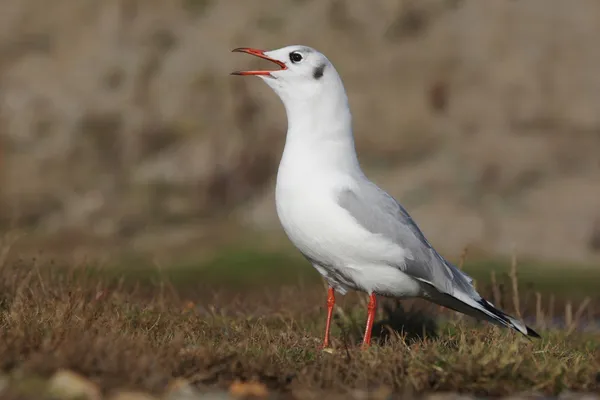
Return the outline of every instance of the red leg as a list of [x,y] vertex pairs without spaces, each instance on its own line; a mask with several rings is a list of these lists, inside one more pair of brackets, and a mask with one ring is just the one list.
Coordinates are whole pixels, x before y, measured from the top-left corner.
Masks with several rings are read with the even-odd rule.
[[326,325],[324,341],[323,342],[323,348],[328,348],[330,343],[330,326],[332,318],[334,305],[335,305],[335,293],[333,288],[329,287],[328,291],[327,300],[327,306],[328,308]]
[[366,348],[370,346],[371,342],[372,329],[375,317],[377,303],[376,296],[373,292],[370,296],[368,306],[367,322],[366,327],[362,348]]

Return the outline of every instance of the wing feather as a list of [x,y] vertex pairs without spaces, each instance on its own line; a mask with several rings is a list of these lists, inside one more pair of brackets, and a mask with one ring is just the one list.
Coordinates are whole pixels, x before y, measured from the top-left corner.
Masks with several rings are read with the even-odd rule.
[[338,204],[349,212],[352,217],[362,226],[373,234],[378,234],[402,247],[407,253],[407,258],[396,264],[396,266],[412,277],[426,282],[432,285],[441,292],[452,294],[456,288],[468,294],[476,294],[471,284],[472,278],[445,260],[431,245],[405,208],[400,205],[393,197],[368,180],[364,180],[355,188],[345,188],[338,193]]

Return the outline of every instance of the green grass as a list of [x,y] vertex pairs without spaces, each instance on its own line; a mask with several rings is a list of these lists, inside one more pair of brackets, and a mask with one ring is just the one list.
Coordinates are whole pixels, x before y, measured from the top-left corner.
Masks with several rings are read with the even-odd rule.
[[[554,293],[558,295],[566,295],[571,297],[600,296],[598,289],[598,282],[600,282],[600,266],[585,266],[570,264],[562,264],[526,260],[518,262],[517,273],[519,285],[524,288],[528,288],[545,293]],[[465,272],[469,273],[476,281],[483,283],[490,283],[492,270],[496,275],[497,281],[507,283],[511,264],[510,260],[497,260],[466,261],[464,267]]]
[[[296,251],[276,250],[269,251],[254,247],[242,247],[237,245],[220,248],[204,261],[186,260],[159,267],[139,258],[132,258],[103,268],[103,274],[123,276],[127,279],[150,281],[167,278],[177,287],[201,284],[209,284],[253,288],[271,285],[294,284],[298,282],[315,283],[321,280],[320,276],[305,258]],[[591,266],[559,265],[526,260],[517,262],[517,275],[520,289],[576,299],[580,299],[586,296],[599,297],[600,268]],[[490,284],[492,271],[496,274],[496,281],[510,290],[511,286],[508,276],[512,261],[500,259],[465,261],[464,270],[474,278],[481,287]]]

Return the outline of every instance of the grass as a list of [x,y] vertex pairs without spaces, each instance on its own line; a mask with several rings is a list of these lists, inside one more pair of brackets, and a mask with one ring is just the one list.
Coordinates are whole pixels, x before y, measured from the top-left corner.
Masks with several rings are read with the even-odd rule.
[[[600,334],[579,332],[574,321],[567,331],[538,326],[544,339],[531,341],[509,331],[444,312],[442,318],[433,319],[439,308],[417,301],[398,302],[383,298],[375,330],[376,344],[365,353],[359,349],[365,317],[364,295],[352,294],[339,298],[333,334],[333,354],[319,350],[324,323],[324,288],[318,281],[301,279],[292,272],[288,282],[258,286],[275,269],[257,270],[254,264],[288,266],[280,255],[254,257],[244,252],[216,258],[205,267],[211,270],[203,279],[192,279],[191,272],[170,275],[137,268],[129,275],[91,267],[58,268],[31,265],[26,262],[5,264],[0,271],[0,367],[10,378],[9,392],[16,398],[39,398],[40,393],[32,393],[31,387],[44,388],[43,382],[59,369],[70,369],[92,379],[106,395],[117,389],[137,389],[161,395],[175,378],[183,378],[202,391],[208,388],[227,389],[237,381],[257,381],[279,398],[309,398],[320,395],[347,395],[357,390],[414,395],[431,392],[452,391],[482,395],[504,395],[527,391],[555,394],[565,391],[600,391]],[[251,283],[243,281],[255,273],[258,281]],[[216,281],[228,276],[237,278],[220,284]],[[545,309],[544,318],[552,317]],[[523,307],[526,315],[532,308]]]
[[[151,261],[133,256],[107,268],[103,268],[102,275],[123,276],[127,279],[150,281],[166,277],[178,287],[199,281],[242,288],[251,288],[262,287],[266,284],[292,284],[302,281],[308,283],[320,283],[320,276],[296,250],[280,246],[269,249],[261,249],[259,245],[244,246],[237,242],[229,245],[224,245],[211,252],[211,256],[199,261],[197,259],[172,261],[158,269]],[[555,294],[579,300],[587,296],[598,296],[597,284],[600,280],[600,268],[593,266],[569,264],[557,264],[532,260],[519,260],[517,281],[519,286],[527,290]],[[511,259],[471,259],[451,260],[458,264],[477,281],[482,285],[491,285],[493,278],[499,286],[508,288],[512,286],[510,275]]]

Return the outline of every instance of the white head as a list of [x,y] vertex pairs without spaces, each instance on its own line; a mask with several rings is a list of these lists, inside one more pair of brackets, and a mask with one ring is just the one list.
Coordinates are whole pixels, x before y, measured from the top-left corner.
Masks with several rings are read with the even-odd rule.
[[246,48],[239,48],[232,51],[247,53],[271,61],[279,66],[278,70],[258,70],[232,72],[233,75],[254,75],[259,77],[275,91],[283,102],[288,118],[288,127],[285,154],[292,158],[296,157],[298,165],[309,163],[316,168],[349,168],[356,172],[360,170],[355,152],[348,101],[342,81],[332,64],[325,56],[313,48],[295,45],[269,51]]
[[298,45],[293,45],[270,51],[266,51],[249,48],[238,48],[232,51],[237,52],[244,52],[268,60],[278,65],[280,69],[276,70],[258,70],[233,72],[232,75],[252,75],[260,77],[266,83],[278,94],[285,106],[291,125],[297,115],[310,115],[316,118],[333,118],[340,117],[340,113],[347,113],[349,118],[347,97],[341,80],[337,72],[329,60],[321,53],[310,47]]

